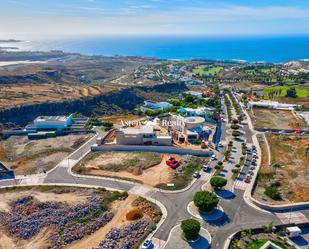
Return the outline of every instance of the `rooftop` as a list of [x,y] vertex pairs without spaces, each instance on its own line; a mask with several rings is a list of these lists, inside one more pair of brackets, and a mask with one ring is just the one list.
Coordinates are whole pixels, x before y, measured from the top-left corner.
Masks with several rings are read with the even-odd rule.
[[201,123],[205,122],[205,119],[201,117],[195,116],[197,117],[189,117],[185,118],[185,123],[189,123],[193,124],[197,123]]
[[139,128],[123,128],[119,130],[121,131],[125,134],[131,135],[132,134],[153,134],[154,132],[153,126],[142,126]]
[[38,122],[54,121],[58,121],[65,122],[69,119],[68,118],[67,116],[40,116],[36,118],[35,121]]

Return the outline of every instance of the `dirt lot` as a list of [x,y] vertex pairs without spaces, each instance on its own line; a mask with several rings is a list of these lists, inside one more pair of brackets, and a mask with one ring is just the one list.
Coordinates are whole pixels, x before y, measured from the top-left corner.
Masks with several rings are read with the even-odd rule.
[[278,110],[259,108],[254,108],[251,113],[250,111],[249,113],[254,124],[254,127],[258,129],[264,128],[285,129],[305,129],[307,126],[304,120],[296,118],[291,111],[283,110]]
[[[132,179],[147,184],[154,186],[162,182],[167,183],[173,178],[173,171],[167,166],[165,162],[169,157],[169,155],[162,155],[158,153],[144,152],[131,152],[127,153],[123,152],[96,152],[88,155],[80,164],[73,168],[77,173],[81,173],[94,175],[107,176]],[[181,159],[179,157],[176,156],[177,159]],[[81,168],[83,172],[80,172]]]
[[6,140],[0,142],[0,160],[4,162],[13,169],[16,175],[40,173],[46,170],[48,170],[54,167],[70,153],[76,149],[93,135],[69,135],[67,136],[60,136],[55,138],[51,138],[38,140],[30,140],[25,136],[13,136]]
[[265,187],[270,185],[274,180],[278,180],[280,182],[279,191],[282,197],[282,203],[287,203],[292,201],[297,202],[309,201],[309,187],[308,183],[309,179],[309,137],[307,136],[283,135],[266,135],[270,146],[271,154],[271,165],[278,163],[279,167],[276,169],[274,168],[270,171],[260,172],[261,175],[257,189],[255,192],[255,196],[260,199],[264,198],[269,201],[274,202],[270,200],[264,194]]
[[[95,195],[102,198],[105,204],[104,212],[99,215],[104,215],[106,212],[113,213],[111,220],[100,228],[93,227],[92,233],[84,236],[79,240],[74,241],[63,247],[53,244],[57,248],[68,248],[72,249],[83,248],[88,249],[97,247],[99,243],[103,240],[108,232],[113,228],[122,228],[134,221],[127,221],[126,214],[133,209],[137,209],[141,211],[143,215],[142,219],[151,222],[158,222],[161,216],[161,213],[156,205],[134,195],[130,195],[127,197],[117,197],[110,192],[106,191],[100,191],[92,189],[85,189],[81,188],[44,186],[45,187],[27,187],[5,190],[1,190],[1,194],[4,198],[0,199],[0,215],[7,215],[12,211],[17,200],[23,210],[21,214],[25,220],[31,216],[36,218],[36,213],[41,211],[52,202],[55,205],[61,204],[63,208],[69,208],[69,210],[80,210],[80,208],[73,208],[79,205],[84,208],[85,203],[89,202],[89,199]],[[61,232],[58,226],[48,225],[43,221],[42,226],[39,231],[28,239],[23,239],[19,237],[19,232],[12,234],[5,224],[0,223],[0,249],[20,249],[33,248],[31,249],[47,248],[53,237],[59,233],[64,234],[59,236],[62,240],[66,238],[66,232]],[[84,226],[90,225],[93,219],[97,219],[97,215],[90,219],[83,220],[81,224]],[[28,204],[20,200],[30,196],[34,199]],[[81,217],[78,215],[78,219],[70,224],[70,226],[76,226],[76,222],[80,222]],[[68,226],[68,224],[60,227],[61,228]],[[149,231],[144,231],[144,233],[149,233]]]
[[[192,179],[192,175],[195,171],[200,169],[203,163],[205,163],[210,159],[190,156],[186,156],[163,154],[148,152],[97,152],[89,154],[77,165],[73,168],[73,171],[79,174],[83,174],[112,177],[136,181],[150,186],[173,190],[184,188]],[[175,170],[172,169],[166,165],[166,161],[168,158],[173,157],[180,162],[180,167]],[[167,187],[168,182],[174,184],[173,186]]]
[[107,92],[114,90],[110,87],[104,87],[80,85],[60,84],[21,84],[23,85],[15,84],[7,84],[5,85],[1,85],[0,92],[0,109],[4,109],[17,106],[18,105],[22,105],[39,103],[52,102],[59,102],[65,100],[71,99],[75,99],[98,95]]

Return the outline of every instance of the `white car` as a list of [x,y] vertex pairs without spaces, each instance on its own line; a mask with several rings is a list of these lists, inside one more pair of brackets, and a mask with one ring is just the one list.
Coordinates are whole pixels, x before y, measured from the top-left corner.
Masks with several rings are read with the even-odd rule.
[[223,147],[223,146],[222,142],[219,142],[218,145],[219,147]]
[[194,178],[199,178],[200,176],[200,172],[199,171],[195,171],[193,175]]
[[151,248],[152,244],[152,241],[150,239],[146,239],[148,240],[145,240],[141,248],[143,249],[147,249]]
[[212,155],[211,158],[212,162],[213,161],[217,159],[215,155]]
[[203,168],[204,172],[206,172],[210,170],[210,166],[208,165],[204,165]]

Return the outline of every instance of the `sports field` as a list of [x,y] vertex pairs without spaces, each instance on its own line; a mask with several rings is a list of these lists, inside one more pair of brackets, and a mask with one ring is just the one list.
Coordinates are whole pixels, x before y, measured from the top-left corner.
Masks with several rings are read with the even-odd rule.
[[220,72],[220,71],[224,68],[220,66],[210,67],[206,65],[202,65],[200,66],[199,66],[193,69],[193,72],[198,75],[201,76],[214,76]]
[[[265,89],[264,88],[265,97],[268,98],[270,94],[273,94],[273,97],[285,97],[288,89],[294,88],[290,86],[274,86],[276,87],[272,87]],[[309,88],[301,87],[294,87],[296,90],[297,97],[302,98],[309,97]]]

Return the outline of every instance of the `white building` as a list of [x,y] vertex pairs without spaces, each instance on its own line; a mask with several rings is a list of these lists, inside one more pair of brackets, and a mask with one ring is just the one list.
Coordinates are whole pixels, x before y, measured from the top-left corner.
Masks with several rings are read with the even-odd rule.
[[200,139],[204,139],[206,135],[210,135],[209,130],[207,126],[205,126],[205,119],[202,117],[183,117],[179,115],[171,115],[170,119],[170,123],[171,125],[169,129],[174,138],[178,140],[180,142],[188,142],[192,143]]
[[30,128],[34,129],[33,128],[37,130],[56,130],[60,131],[69,128],[73,123],[73,114],[72,114],[68,116],[40,116],[36,118],[33,122],[33,127]]
[[189,94],[194,96],[197,97],[202,98],[203,96],[202,92],[192,91],[186,91],[185,94]]
[[117,144],[124,145],[154,145],[169,146],[172,144],[172,140],[171,136],[157,136],[154,130],[153,126],[143,126],[139,128],[123,128],[116,131],[116,140]]
[[256,101],[258,102],[249,101],[247,107],[248,109],[252,109],[254,106],[259,107],[261,107],[273,109],[289,110],[293,110],[295,107],[299,107],[299,105],[291,104],[280,103],[276,101]]
[[146,112],[147,110],[156,111],[162,110],[172,107],[173,105],[167,102],[156,102],[148,101],[144,101],[144,105],[140,107],[142,112]]

